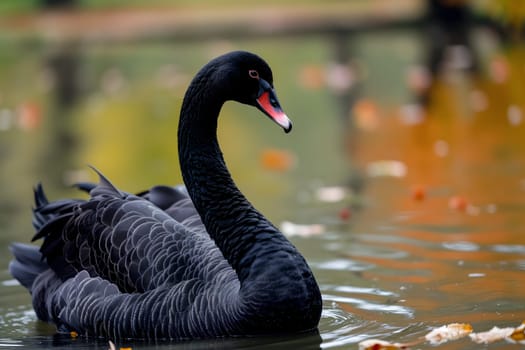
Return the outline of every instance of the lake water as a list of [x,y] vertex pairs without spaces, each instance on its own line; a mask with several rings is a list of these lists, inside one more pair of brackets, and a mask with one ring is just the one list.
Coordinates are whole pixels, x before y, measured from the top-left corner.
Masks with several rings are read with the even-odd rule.
[[[64,185],[76,180],[95,179],[84,164],[94,164],[124,190],[138,191],[156,183],[179,183],[175,134],[179,102],[189,78],[215,52],[231,48],[242,48],[259,52],[273,65],[278,95],[295,128],[288,136],[248,107],[226,104],[221,121],[221,144],[235,180],[253,203],[287,234],[312,266],[323,293],[324,307],[318,334],[280,338],[232,339],[162,344],[122,343],[135,349],[328,348],[355,348],[360,341],[374,337],[394,342],[416,342],[433,328],[456,322],[471,324],[476,332],[494,327],[518,326],[525,318],[524,280],[525,266],[525,94],[523,86],[523,53],[516,49],[505,53],[495,50],[485,54],[487,71],[473,76],[454,69],[433,81],[427,110],[422,114],[410,104],[414,99],[405,81],[417,56],[417,40],[409,32],[391,36],[377,36],[361,39],[355,65],[360,66],[360,94],[352,110],[353,128],[342,114],[325,75],[331,68],[323,38],[313,38],[308,41],[273,41],[208,44],[198,49],[190,45],[141,47],[89,48],[77,53],[82,59],[82,97],[72,105],[55,107],[49,72],[39,65],[48,52],[18,61],[4,52],[11,69],[2,68],[3,80],[14,81],[15,93],[2,84],[0,147],[1,173],[0,249],[0,347],[106,349],[107,342],[55,336],[53,328],[36,320],[28,294],[7,273],[9,241],[28,241],[32,235],[30,223],[31,187],[42,179],[52,198],[75,194]],[[440,346],[449,349],[476,349],[480,347],[467,338]],[[519,348],[503,341],[492,344],[488,348]],[[37,76],[26,92],[21,81]],[[388,60],[383,56],[386,42],[392,47]],[[416,348],[435,348],[424,341]],[[7,112],[18,117],[12,124]]]

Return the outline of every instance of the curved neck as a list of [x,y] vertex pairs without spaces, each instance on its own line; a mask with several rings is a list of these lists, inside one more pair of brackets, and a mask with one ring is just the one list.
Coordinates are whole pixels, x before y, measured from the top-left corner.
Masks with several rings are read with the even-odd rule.
[[255,209],[239,190],[233,181],[224,161],[217,139],[217,118],[224,102],[209,91],[216,91],[211,85],[191,83],[182,106],[178,132],[179,160],[184,182],[195,206],[209,234],[238,275],[241,282],[248,277],[253,262],[251,258],[259,255],[252,250],[266,250],[259,244],[270,236],[274,244],[285,245],[289,243],[265,217]]

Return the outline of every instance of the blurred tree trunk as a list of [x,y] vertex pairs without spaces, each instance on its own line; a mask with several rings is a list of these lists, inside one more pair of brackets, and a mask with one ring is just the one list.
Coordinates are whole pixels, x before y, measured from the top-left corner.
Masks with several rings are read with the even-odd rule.
[[77,0],[41,0],[40,3],[42,8],[46,9],[63,8],[72,8],[76,6],[77,2]]
[[48,58],[46,65],[52,77],[54,88],[54,100],[47,111],[46,136],[47,140],[40,159],[40,174],[46,174],[44,181],[52,191],[63,191],[64,185],[69,185],[67,178],[68,172],[75,167],[74,157],[78,144],[72,112],[80,97],[79,69],[80,65],[80,55],[78,45],[74,43],[61,44]]

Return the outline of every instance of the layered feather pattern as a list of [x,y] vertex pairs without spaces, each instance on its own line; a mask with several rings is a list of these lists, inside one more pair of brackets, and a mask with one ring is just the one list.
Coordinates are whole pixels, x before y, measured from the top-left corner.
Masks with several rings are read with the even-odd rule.
[[[64,201],[46,204],[35,210],[37,217],[53,211],[58,213],[38,231],[35,238],[45,238],[41,251],[54,273],[41,274],[32,285],[33,298],[46,301],[47,307],[41,319],[52,320],[66,328],[87,335],[104,334],[117,338],[125,337],[140,338],[184,338],[207,337],[226,333],[234,330],[234,322],[227,322],[228,316],[217,322],[212,316],[226,312],[234,316],[237,303],[230,299],[238,294],[239,282],[234,272],[217,247],[205,232],[194,209],[179,222],[148,200],[118,191],[102,176],[101,183],[91,191],[91,198],[87,201]],[[169,206],[176,213],[178,206],[188,213],[191,202],[181,189],[170,193],[177,200]],[[218,307],[205,318],[199,315],[205,308],[200,305],[212,303]],[[230,306],[229,310],[220,310],[221,306]],[[207,324],[196,324],[204,319]],[[61,286],[49,288],[53,283]],[[151,191],[144,194],[147,198]]]

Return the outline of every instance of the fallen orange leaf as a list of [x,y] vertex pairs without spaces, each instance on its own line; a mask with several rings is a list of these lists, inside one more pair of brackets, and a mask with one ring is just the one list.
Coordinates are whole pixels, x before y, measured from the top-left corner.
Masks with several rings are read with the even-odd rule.
[[470,336],[473,341],[480,344],[487,344],[495,342],[501,340],[505,339],[514,342],[518,342],[522,343],[525,339],[525,323],[522,323],[521,325],[515,328],[509,327],[504,328],[494,327],[488,331],[476,333],[471,334]]
[[291,152],[283,150],[273,149],[268,149],[262,152],[260,160],[262,165],[265,169],[282,172],[290,170],[296,164],[295,157]]
[[433,329],[432,331],[425,335],[425,339],[434,345],[443,343],[448,341],[462,338],[473,332],[471,324],[457,323],[453,323]]
[[341,220],[345,221],[349,220],[351,216],[351,212],[349,208],[342,208],[339,212],[339,216]]
[[420,201],[425,199],[426,193],[424,186],[420,185],[416,185],[412,187],[412,198],[415,200]]
[[442,326],[434,329],[423,337],[416,341],[408,343],[391,343],[386,341],[375,339],[366,340],[359,343],[359,350],[388,350],[407,349],[412,346],[419,345],[426,340],[433,345],[438,345],[448,341],[457,340],[469,336],[473,342],[480,344],[487,344],[502,340],[506,340],[511,343],[525,344],[525,321],[519,326],[514,328],[510,327],[504,328],[494,327],[488,331],[482,332],[474,333],[471,325],[464,323],[454,323]]
[[408,346],[405,344],[395,343],[391,343],[386,341],[375,339],[368,339],[370,340],[366,340],[359,343],[359,350],[391,350],[408,349]]
[[376,105],[373,101],[366,99],[362,99],[357,101],[352,110],[354,115],[356,125],[360,128],[366,130],[373,130],[378,126],[379,122],[379,114],[378,109]]
[[525,341],[525,320],[521,325],[514,330],[514,332],[508,337],[511,338],[513,340],[521,343]]
[[468,203],[466,199],[463,197],[458,195],[450,198],[449,203],[449,208],[454,209],[452,210],[464,211],[466,210]]

